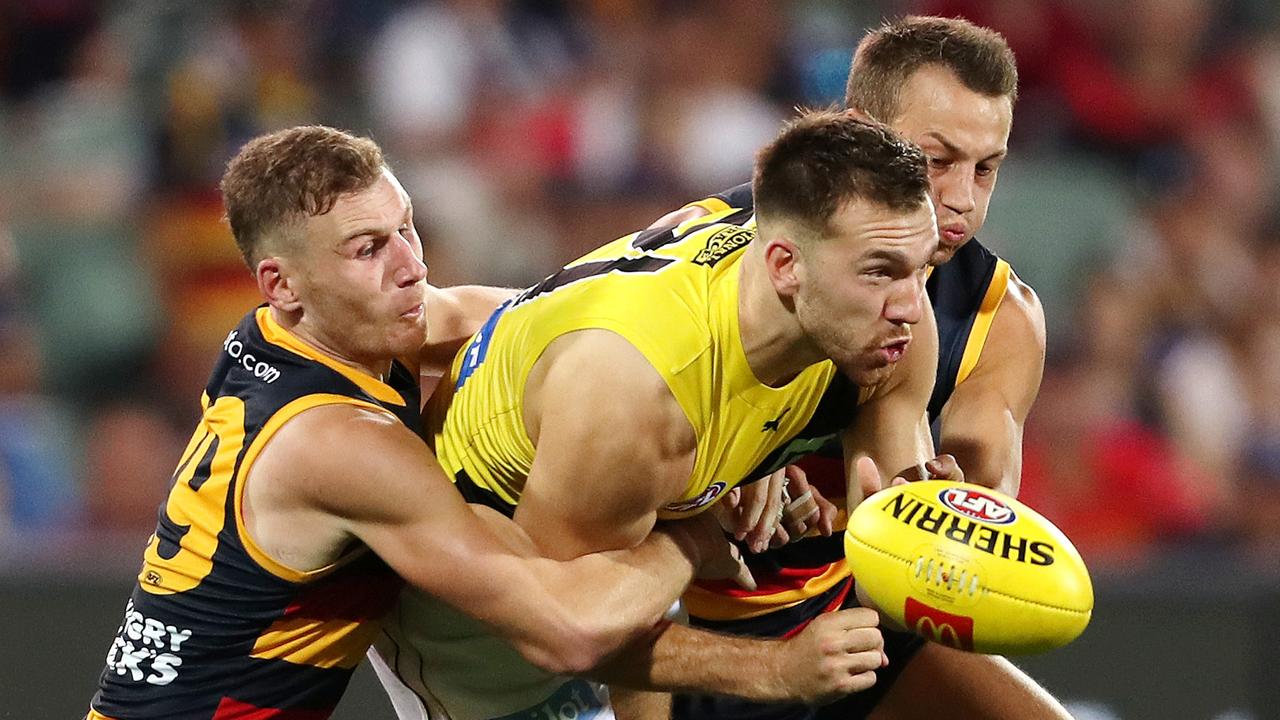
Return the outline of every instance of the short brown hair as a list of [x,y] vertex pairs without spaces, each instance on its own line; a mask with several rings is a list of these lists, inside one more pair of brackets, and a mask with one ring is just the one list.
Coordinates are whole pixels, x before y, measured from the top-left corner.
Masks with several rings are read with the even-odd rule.
[[914,73],[925,65],[937,65],[951,70],[968,90],[990,97],[1009,96],[1012,105],[1017,99],[1017,73],[1016,60],[1004,37],[994,30],[978,26],[966,20],[931,16],[910,16],[888,22],[866,34],[855,52],[847,84],[845,102],[848,107],[861,111],[882,122],[892,122],[900,111],[900,91]]
[[372,140],[324,126],[298,126],[255,138],[245,145],[229,162],[220,184],[227,219],[240,252],[251,270],[264,255],[264,243],[285,233],[309,216],[323,215],[329,211],[340,196],[366,189],[377,181],[386,165],[382,151]]
[[826,236],[832,216],[846,203],[857,198],[863,198],[898,211],[912,211],[927,201],[929,186],[924,155],[918,147],[906,141],[882,124],[863,121],[847,110],[807,111],[786,126],[777,139],[758,153],[753,181],[755,204],[761,218],[778,217],[799,223],[818,236]]

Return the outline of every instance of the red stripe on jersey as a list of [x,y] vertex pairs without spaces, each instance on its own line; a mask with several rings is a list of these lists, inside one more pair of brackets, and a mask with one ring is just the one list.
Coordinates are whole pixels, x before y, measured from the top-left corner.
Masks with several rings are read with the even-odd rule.
[[312,710],[265,708],[256,706],[227,697],[223,697],[213,715],[211,720],[326,720],[331,716],[333,708],[322,710]]
[[[824,614],[838,610],[844,602],[854,585],[852,577],[828,604],[824,606],[820,614]],[[788,639],[802,632],[812,620],[821,615],[816,615],[789,630],[781,638]]]

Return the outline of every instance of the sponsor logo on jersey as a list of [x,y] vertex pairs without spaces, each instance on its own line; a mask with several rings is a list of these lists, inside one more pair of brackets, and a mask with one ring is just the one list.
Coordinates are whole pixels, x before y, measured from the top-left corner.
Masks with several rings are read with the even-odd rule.
[[935,608],[909,596],[905,599],[904,619],[907,626],[922,636],[953,648],[969,651],[974,650],[974,618],[954,614]]
[[180,654],[183,644],[193,635],[191,630],[177,627],[143,615],[135,609],[134,603],[131,599],[126,606],[124,619],[118,630],[117,635],[107,655],[107,671],[136,682],[145,682],[152,685],[162,686],[170,684],[178,675],[182,662]]
[[692,262],[700,265],[713,266],[737,250],[748,244],[755,235],[755,229],[732,226],[718,230],[708,238],[705,246],[694,258]]
[[665,509],[671,512],[684,512],[692,510],[708,505],[717,499],[721,493],[725,490],[727,484],[723,481],[718,481],[713,483],[697,496],[687,501],[680,502],[667,505]]
[[245,351],[244,342],[238,339],[238,330],[232,330],[224,341],[223,347],[225,352],[234,359],[247,371],[256,378],[270,384],[280,377],[281,371],[272,365],[257,359],[254,354]]
[[1053,565],[1055,548],[1051,543],[1018,536],[964,516],[950,512],[946,509],[903,492],[894,495],[879,508],[904,525],[943,537],[953,542],[972,547],[988,554],[1038,566]]
[[949,488],[939,492],[939,499],[949,508],[957,513],[975,520],[988,523],[1006,525],[1016,521],[1016,513],[1008,505],[996,498],[976,490],[965,488]]

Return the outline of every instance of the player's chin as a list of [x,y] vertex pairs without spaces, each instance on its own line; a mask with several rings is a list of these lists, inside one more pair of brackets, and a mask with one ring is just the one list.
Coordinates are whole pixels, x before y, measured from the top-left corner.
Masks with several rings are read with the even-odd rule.
[[928,264],[935,267],[945,264],[953,258],[961,245],[952,246],[948,246],[940,244],[930,257]]
[[387,340],[395,356],[417,355],[426,343],[427,337],[427,330],[425,319],[410,321],[403,319],[387,333]]
[[889,377],[895,364],[879,358],[863,358],[842,365],[841,368],[845,375],[860,387],[872,387],[881,383]]

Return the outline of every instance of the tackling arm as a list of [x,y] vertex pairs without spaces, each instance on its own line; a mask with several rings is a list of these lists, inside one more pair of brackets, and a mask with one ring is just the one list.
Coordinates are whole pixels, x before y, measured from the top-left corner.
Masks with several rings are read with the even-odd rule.
[[[687,534],[655,533],[627,553],[596,553],[564,563],[515,551],[466,506],[420,438],[384,412],[344,404],[318,407],[301,413],[278,432],[256,463],[249,486],[270,491],[257,497],[255,514],[276,518],[279,525],[306,529],[335,557],[353,536],[361,540],[411,584],[492,626],[533,663],[557,673],[578,673],[590,669],[620,645],[653,627],[689,580],[707,542]],[[519,588],[520,592],[494,592],[495,587]]]
[[1006,294],[995,313],[983,351],[971,374],[956,386],[941,415],[940,450],[955,456],[969,480],[1016,496],[1020,487],[1023,426],[1038,392],[1043,372],[1046,342],[1043,308],[1034,291],[1012,275]]

